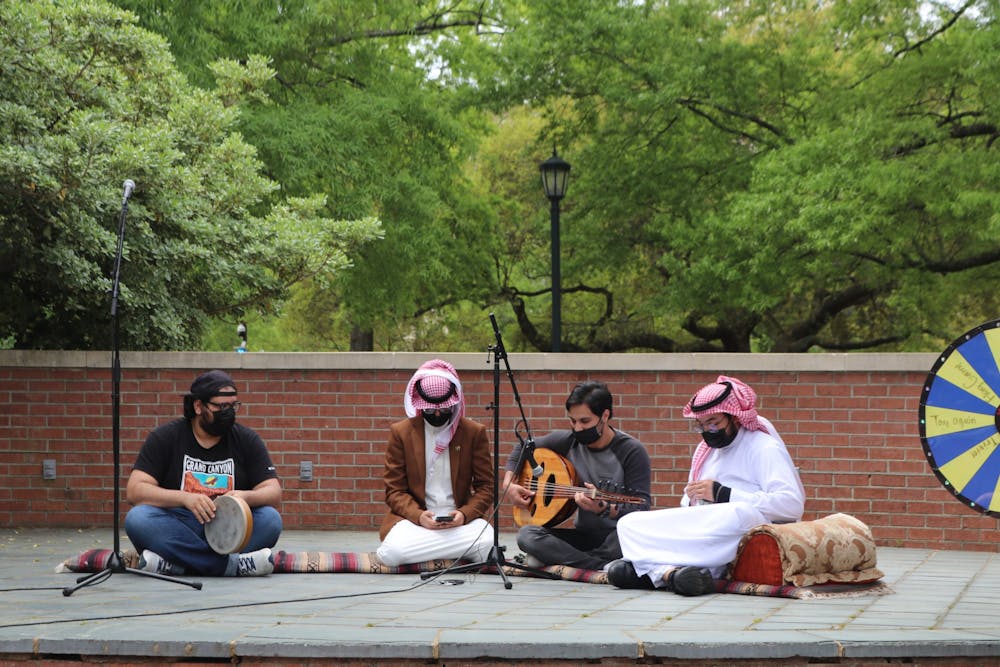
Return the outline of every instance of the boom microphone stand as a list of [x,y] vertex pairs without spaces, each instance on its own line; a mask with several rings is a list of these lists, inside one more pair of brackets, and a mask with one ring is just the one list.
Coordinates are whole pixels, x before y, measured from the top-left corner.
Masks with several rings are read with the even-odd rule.
[[[513,561],[507,561],[504,556],[504,547],[499,545],[500,503],[499,496],[500,488],[499,417],[500,361],[503,360],[516,396],[517,392],[512,373],[494,314],[489,314],[496,339],[496,345],[488,346],[488,350],[492,353],[494,366],[493,375],[494,398],[490,408],[493,413],[493,456],[494,468],[493,491],[494,502],[493,509],[493,546],[486,560],[476,563],[463,564],[443,570],[421,573],[421,579],[428,579],[444,572],[459,573],[482,570],[490,566],[494,567],[503,580],[505,589],[511,589],[512,585],[503,567],[507,567],[527,572],[543,578],[559,579],[559,576],[542,570],[538,570]],[[534,457],[529,450],[522,446],[518,469],[526,456]],[[524,416],[522,407],[522,421]]]
[[122,261],[125,223],[128,201],[135,184],[130,178],[124,181],[124,194],[119,222],[116,257],[114,266],[111,305],[112,327],[112,424],[114,483],[113,518],[113,551],[104,570],[78,578],[76,585],[64,588],[63,595],[68,597],[77,590],[84,587],[98,584],[111,577],[112,574],[126,572],[190,586],[198,590],[202,589],[202,583],[184,580],[153,572],[128,567],[124,565],[120,544],[120,427],[120,384],[121,376],[118,305],[121,259]]

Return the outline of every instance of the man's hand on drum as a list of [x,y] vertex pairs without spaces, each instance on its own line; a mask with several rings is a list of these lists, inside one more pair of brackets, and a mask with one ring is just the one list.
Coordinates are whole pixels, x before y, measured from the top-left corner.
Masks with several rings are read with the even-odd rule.
[[204,494],[196,493],[187,493],[184,500],[184,505],[195,517],[200,523],[204,524],[214,519],[216,508],[213,500]]

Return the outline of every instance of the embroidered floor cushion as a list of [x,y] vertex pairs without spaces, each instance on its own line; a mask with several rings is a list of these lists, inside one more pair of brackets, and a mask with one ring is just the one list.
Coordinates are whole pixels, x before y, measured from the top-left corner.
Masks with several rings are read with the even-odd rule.
[[871,532],[866,524],[848,514],[838,513],[821,519],[787,524],[764,524],[748,531],[739,544],[736,558],[729,570],[729,578],[736,581],[776,586],[784,585],[807,586],[831,583],[871,583],[885,576],[877,567],[876,546]]

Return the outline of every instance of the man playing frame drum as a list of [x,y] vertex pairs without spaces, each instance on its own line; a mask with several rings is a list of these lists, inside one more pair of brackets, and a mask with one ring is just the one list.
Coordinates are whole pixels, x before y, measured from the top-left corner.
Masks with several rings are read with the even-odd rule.
[[213,370],[196,377],[184,399],[184,417],[156,427],[146,438],[127,482],[126,497],[133,506],[125,518],[125,528],[129,538],[141,555],[139,568],[168,575],[192,574],[206,576],[261,576],[273,572],[272,549],[282,531],[282,520],[275,507],[281,500],[282,488],[264,442],[254,430],[235,422],[240,405],[234,380],[224,371]]

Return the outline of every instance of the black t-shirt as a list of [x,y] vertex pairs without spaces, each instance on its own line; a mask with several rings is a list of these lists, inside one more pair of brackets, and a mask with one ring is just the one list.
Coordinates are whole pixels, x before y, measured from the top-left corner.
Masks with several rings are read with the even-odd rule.
[[178,419],[155,428],[147,437],[138,455],[134,468],[153,476],[162,488],[202,493],[214,497],[236,490],[250,490],[266,479],[277,478],[277,473],[262,439],[254,430],[236,423],[214,447],[204,448],[198,443],[189,419]]

